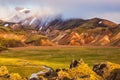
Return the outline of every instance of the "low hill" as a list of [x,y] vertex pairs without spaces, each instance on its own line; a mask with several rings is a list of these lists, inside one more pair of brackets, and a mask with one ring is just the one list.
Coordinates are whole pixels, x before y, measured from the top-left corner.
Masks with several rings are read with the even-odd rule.
[[0,27],[0,45],[2,50],[3,48],[2,47],[8,48],[11,47],[19,47],[31,45],[40,46],[40,45],[45,46],[50,46],[55,44],[53,43],[52,42],[48,40],[48,38],[40,34],[36,33],[36,31],[34,30],[22,30],[24,29],[18,30],[14,30],[9,27],[1,26]]

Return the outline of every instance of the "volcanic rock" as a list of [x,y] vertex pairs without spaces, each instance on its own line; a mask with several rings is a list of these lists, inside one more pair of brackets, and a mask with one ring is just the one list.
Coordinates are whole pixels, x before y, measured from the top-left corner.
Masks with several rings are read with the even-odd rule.
[[100,63],[93,66],[93,71],[95,71],[95,72],[106,80],[120,80],[120,76],[119,78],[120,72],[120,65],[118,64],[113,63],[109,62],[102,62],[104,63]]

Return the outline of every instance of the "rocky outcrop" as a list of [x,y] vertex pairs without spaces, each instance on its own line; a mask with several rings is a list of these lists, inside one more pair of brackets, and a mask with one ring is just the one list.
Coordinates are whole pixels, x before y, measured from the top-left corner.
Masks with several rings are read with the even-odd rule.
[[42,66],[43,70],[39,72],[31,74],[30,79],[28,80],[42,80],[46,78],[44,77],[47,77],[54,73],[54,70],[51,68],[46,66]]
[[100,63],[93,66],[93,71],[94,71],[99,75],[102,77],[104,78],[102,79],[109,80],[120,80],[120,65],[118,64],[113,63],[109,62],[102,62],[104,63]]

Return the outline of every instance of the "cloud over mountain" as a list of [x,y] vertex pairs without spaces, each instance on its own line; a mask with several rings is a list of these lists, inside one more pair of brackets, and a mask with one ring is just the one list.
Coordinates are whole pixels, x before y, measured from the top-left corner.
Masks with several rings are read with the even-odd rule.
[[[35,9],[35,12],[39,11],[39,14],[45,14],[47,13],[54,14],[58,13],[59,15],[60,13],[64,16],[62,17],[69,18],[85,18],[100,17],[109,19],[119,23],[119,15],[114,15],[116,14],[120,14],[120,8],[119,10],[120,5],[118,4],[120,4],[120,0],[51,0],[53,1],[49,0],[3,0],[5,1],[1,0],[0,0],[1,4],[0,2],[0,12],[2,15],[0,15],[0,19],[1,17],[2,16],[3,16],[4,12],[7,17],[8,15],[6,13],[11,11],[8,10],[7,12],[5,9],[7,6],[7,9],[16,8],[14,7],[20,6],[33,9],[34,11]],[[104,15],[109,14],[109,17]]]

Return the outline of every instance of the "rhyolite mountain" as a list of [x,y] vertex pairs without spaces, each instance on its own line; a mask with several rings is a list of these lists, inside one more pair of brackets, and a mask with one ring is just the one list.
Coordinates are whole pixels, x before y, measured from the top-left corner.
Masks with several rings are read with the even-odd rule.
[[60,19],[56,19],[52,21],[46,26],[44,27],[46,28],[41,31],[42,33],[43,31],[44,35],[45,35],[52,41],[57,44],[64,45],[87,45],[104,46],[120,46],[120,25],[117,24],[111,21],[105,19],[95,18],[94,18],[92,19],[85,20],[81,19],[71,19],[64,21],[63,21]]
[[[52,43],[56,44],[57,45],[77,45],[84,46],[82,45],[89,46],[115,46],[120,47],[120,25],[111,21],[104,19],[99,18],[87,19],[88,20],[82,19],[72,19],[64,20],[60,17],[57,17],[53,19],[48,18],[43,20],[43,19],[38,18],[33,18],[31,17],[17,23],[12,22],[8,22],[0,21],[0,25],[5,26],[10,29],[14,32],[14,31],[16,32],[23,31],[29,34],[31,33],[34,37],[34,34],[41,35],[43,36]],[[37,43],[34,40],[27,43],[33,44],[35,43],[37,44],[39,43],[39,39],[37,42]],[[26,41],[24,41],[22,42],[26,44]],[[27,36],[27,40],[29,41],[29,39]]]

